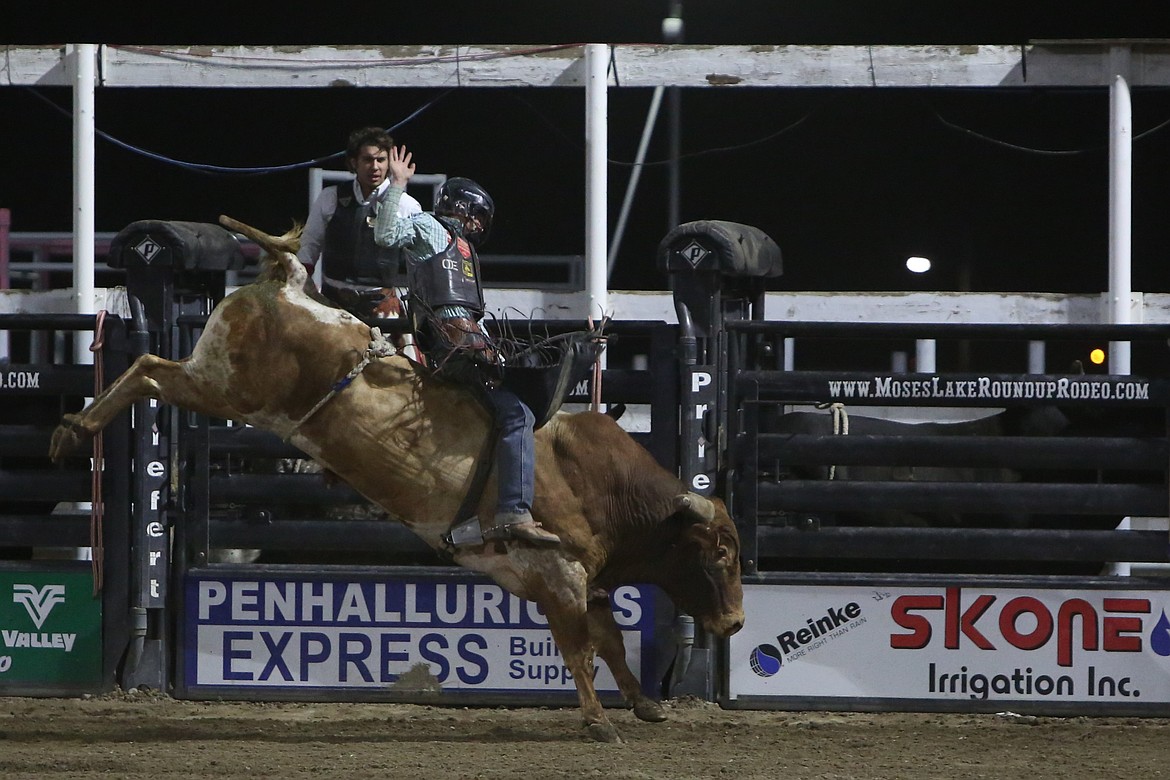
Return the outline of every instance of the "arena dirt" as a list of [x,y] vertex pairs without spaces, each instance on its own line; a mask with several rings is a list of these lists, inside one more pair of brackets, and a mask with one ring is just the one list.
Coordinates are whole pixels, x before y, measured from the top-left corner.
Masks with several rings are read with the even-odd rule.
[[584,737],[576,709],[452,708],[394,704],[349,704],[186,702],[151,693],[119,694],[83,699],[0,698],[0,778],[103,778],[164,780],[168,778],[358,778],[589,778],[900,779],[974,778],[1036,780],[1040,778],[1154,778],[1170,776],[1170,720],[1130,718],[1042,718],[1016,715],[884,714],[729,711],[705,702],[672,702],[667,724],[641,724],[629,711],[610,711],[625,741],[619,745],[595,744]]

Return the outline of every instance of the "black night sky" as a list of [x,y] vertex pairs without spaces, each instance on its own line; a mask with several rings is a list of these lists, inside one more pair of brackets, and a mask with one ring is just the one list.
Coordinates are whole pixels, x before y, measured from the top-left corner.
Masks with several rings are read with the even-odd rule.
[[[682,96],[681,219],[729,219],[760,226],[781,245],[786,272],[774,287],[795,290],[973,289],[991,291],[1097,292],[1107,287],[1107,90],[753,90],[687,89]],[[579,89],[348,89],[330,90],[100,90],[97,97],[98,130],[153,157],[98,139],[97,230],[114,231],[139,218],[211,221],[224,212],[273,233],[305,217],[307,174],[301,169],[258,175],[212,175],[185,170],[170,160],[223,166],[286,167],[338,152],[349,129],[365,124],[395,125],[424,105],[431,105],[393,134],[414,151],[420,170],[475,177],[495,195],[499,212],[488,254],[581,254],[584,250],[584,92]],[[41,44],[59,41],[174,44],[239,43],[321,44],[658,42],[669,2],[530,2],[452,3],[401,10],[394,4],[373,5],[325,19],[250,9],[216,15],[210,7],[165,18],[149,12],[33,14],[5,32],[7,43]],[[1170,38],[1170,16],[1163,4],[803,2],[682,2],[686,43],[898,44],[1021,43],[1031,39]],[[16,231],[71,230],[71,95],[65,88],[0,87],[0,206],[11,208]],[[1168,291],[1170,139],[1170,90],[1134,90],[1133,288]],[[659,288],[665,283],[653,266],[656,245],[667,230],[667,132],[663,113],[654,134],[612,288]],[[610,215],[616,219],[649,104],[651,90],[610,88]],[[929,277],[911,277],[900,264],[907,252],[930,252],[937,268]]]

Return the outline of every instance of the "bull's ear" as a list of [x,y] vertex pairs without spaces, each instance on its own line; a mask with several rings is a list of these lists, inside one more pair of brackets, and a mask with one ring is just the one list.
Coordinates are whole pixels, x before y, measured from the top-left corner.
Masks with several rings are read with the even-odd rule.
[[673,502],[674,510],[693,522],[702,523],[708,523],[715,519],[715,509],[713,504],[709,499],[692,492],[686,492],[675,496]]

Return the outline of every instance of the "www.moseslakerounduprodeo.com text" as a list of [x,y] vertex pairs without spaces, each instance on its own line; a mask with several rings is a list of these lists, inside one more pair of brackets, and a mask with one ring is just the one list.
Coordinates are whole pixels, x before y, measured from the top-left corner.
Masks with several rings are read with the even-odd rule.
[[1044,379],[976,377],[972,379],[950,379],[942,377],[930,377],[915,379],[891,376],[876,376],[872,379],[854,380],[831,380],[827,382],[830,396],[834,398],[943,399],[1064,400],[1149,400],[1149,382],[1135,380],[1097,381],[1073,378]]

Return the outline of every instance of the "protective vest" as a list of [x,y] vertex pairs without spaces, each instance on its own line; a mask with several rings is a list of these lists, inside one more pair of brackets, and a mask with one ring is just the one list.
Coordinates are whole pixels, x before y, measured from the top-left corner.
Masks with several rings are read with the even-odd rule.
[[433,311],[445,306],[462,306],[472,311],[477,318],[483,314],[485,304],[482,291],[478,258],[474,247],[445,220],[440,219],[448,229],[451,239],[448,245],[442,252],[421,260],[407,259],[410,295],[417,298]]
[[337,207],[326,227],[322,249],[323,273],[328,278],[388,287],[406,285],[406,279],[402,267],[402,251],[397,248],[380,247],[374,242],[373,219],[374,213],[369,204],[361,204],[353,193],[353,184],[346,182],[334,186],[337,191]]

